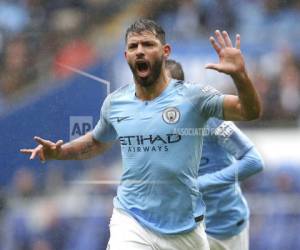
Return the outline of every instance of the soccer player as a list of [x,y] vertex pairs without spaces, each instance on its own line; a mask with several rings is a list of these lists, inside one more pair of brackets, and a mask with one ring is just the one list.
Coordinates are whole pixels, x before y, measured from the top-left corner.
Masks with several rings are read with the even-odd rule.
[[238,91],[238,96],[222,94],[212,88],[182,83],[171,79],[166,74],[165,63],[171,51],[170,45],[166,43],[164,30],[152,20],[140,19],[134,23],[127,29],[125,37],[125,57],[133,74],[134,84],[129,84],[115,91],[106,98],[101,108],[100,119],[93,131],[75,140],[65,144],[60,140],[55,143],[35,136],[38,146],[33,149],[24,149],[20,151],[29,155],[31,160],[37,156],[42,160],[56,159],[60,160],[75,159],[86,159],[101,153],[110,147],[115,140],[119,140],[122,153],[123,171],[120,184],[114,202],[114,209],[110,225],[110,239],[108,245],[109,250],[131,249],[170,249],[177,250],[209,249],[208,243],[203,224],[204,205],[201,201],[196,181],[200,159],[199,149],[201,149],[202,137],[180,136],[175,130],[182,127],[202,127],[208,118],[214,116],[222,119],[235,120],[248,120],[257,119],[261,112],[260,102],[256,91],[246,72],[245,65],[240,49],[240,37],[236,36],[236,46],[233,46],[227,32],[215,31],[215,37],[210,38],[211,44],[219,56],[220,61],[216,64],[207,64],[207,68],[216,70],[230,75]]
[[[248,137],[231,122],[222,120],[215,118],[210,118],[207,122],[204,132],[202,155],[200,163],[198,182],[199,188],[203,195],[203,200],[206,205],[205,222],[210,248],[212,250],[249,250],[249,209],[246,201],[241,191],[238,181],[241,181],[263,170],[263,161],[260,155]],[[167,72],[171,78],[184,81],[184,72],[180,63],[173,60],[167,60],[166,63]]]

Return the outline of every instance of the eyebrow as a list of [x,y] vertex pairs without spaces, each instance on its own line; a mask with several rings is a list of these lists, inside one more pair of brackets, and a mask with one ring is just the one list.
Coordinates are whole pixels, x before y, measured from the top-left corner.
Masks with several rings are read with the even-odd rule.
[[132,41],[128,41],[127,43],[129,46],[129,44],[144,43],[157,43],[157,40],[152,38],[143,38],[141,39],[137,39]]

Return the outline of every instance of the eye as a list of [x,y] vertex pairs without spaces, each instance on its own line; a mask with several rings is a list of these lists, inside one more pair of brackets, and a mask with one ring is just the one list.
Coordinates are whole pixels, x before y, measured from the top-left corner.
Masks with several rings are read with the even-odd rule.
[[146,47],[153,47],[154,45],[154,43],[152,42],[145,42],[142,44]]
[[137,46],[137,44],[136,43],[132,43],[128,45],[128,49],[131,50],[136,48]]

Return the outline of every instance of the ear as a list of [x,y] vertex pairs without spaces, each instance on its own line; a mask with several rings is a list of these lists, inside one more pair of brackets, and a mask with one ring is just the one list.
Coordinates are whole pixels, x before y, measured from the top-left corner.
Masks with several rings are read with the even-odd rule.
[[169,44],[165,44],[164,46],[163,44],[163,54],[165,59],[167,59],[171,53],[171,46]]
[[124,54],[126,60],[127,58],[127,51],[124,51]]

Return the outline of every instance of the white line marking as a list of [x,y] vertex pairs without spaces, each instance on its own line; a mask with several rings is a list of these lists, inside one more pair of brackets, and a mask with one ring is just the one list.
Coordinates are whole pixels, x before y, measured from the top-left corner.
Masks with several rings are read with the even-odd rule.
[[80,75],[81,75],[94,80],[104,84],[107,86],[107,96],[110,92],[110,82],[106,80],[101,78],[88,73],[83,71],[79,69],[77,69],[68,65],[67,65],[60,63],[56,63],[62,67],[69,69],[69,70],[79,74]]
[[[86,185],[117,185],[121,184],[121,181],[115,180],[88,180],[84,181],[72,181],[73,184]],[[133,180],[129,180],[127,181],[123,181],[122,184],[165,184],[169,182],[163,181],[145,181]]]

